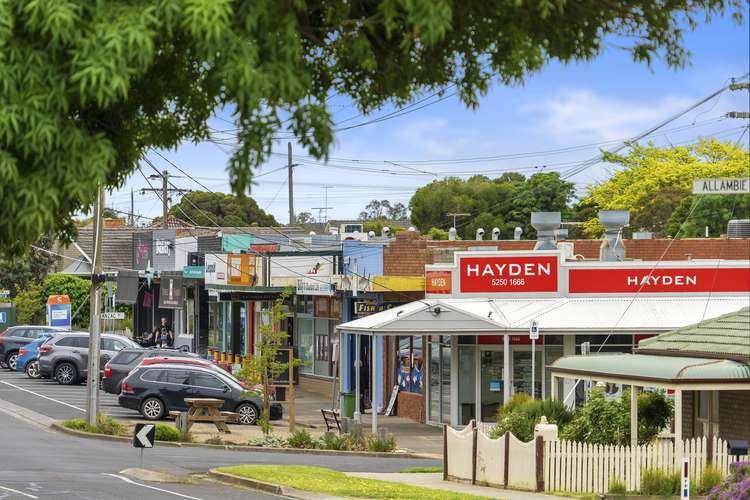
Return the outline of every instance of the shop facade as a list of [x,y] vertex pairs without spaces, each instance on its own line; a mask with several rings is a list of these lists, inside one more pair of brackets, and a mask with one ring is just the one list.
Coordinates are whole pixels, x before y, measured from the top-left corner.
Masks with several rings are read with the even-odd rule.
[[[422,367],[420,374],[411,373],[414,365],[409,361],[409,383],[421,379],[425,422],[436,424],[462,425],[471,420],[494,421],[498,408],[514,394],[523,392],[539,398],[564,395],[575,401],[574,382],[560,380],[553,386],[547,366],[564,356],[586,353],[629,353],[643,339],[713,317],[739,310],[750,302],[750,261],[685,261],[663,262],[625,261],[612,262],[567,260],[562,252],[555,250],[544,251],[506,252],[497,250],[456,252],[452,263],[427,265],[425,269],[425,298],[342,324],[340,330],[348,335],[389,339],[398,347],[398,359],[415,358],[421,347]],[[534,320],[541,330],[540,338],[532,345],[528,329]],[[375,377],[388,378],[381,373]]]

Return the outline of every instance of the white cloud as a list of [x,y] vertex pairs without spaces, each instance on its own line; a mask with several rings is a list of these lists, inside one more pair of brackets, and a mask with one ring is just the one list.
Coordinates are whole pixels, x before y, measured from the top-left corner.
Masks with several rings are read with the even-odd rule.
[[528,111],[540,118],[535,123],[544,132],[558,142],[570,142],[577,143],[621,139],[633,136],[688,106],[695,101],[685,97],[667,96],[658,100],[642,101],[606,97],[591,90],[582,89],[559,92],[556,96],[545,99],[541,102],[528,107]]

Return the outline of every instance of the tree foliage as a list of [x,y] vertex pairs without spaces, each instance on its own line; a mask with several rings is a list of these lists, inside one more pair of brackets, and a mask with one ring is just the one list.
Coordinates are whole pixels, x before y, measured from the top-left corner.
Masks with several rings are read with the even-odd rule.
[[408,208],[401,202],[392,203],[388,200],[373,200],[365,206],[365,210],[360,213],[359,218],[361,220],[376,220],[380,219],[395,220],[408,220]]
[[313,215],[309,212],[304,211],[299,213],[295,217],[297,224],[311,224],[317,222]]
[[28,254],[0,259],[0,289],[9,290],[11,297],[15,297],[18,293],[23,291],[33,283],[43,280],[55,264],[56,256],[46,251],[51,251],[52,243],[48,237],[44,236],[34,243],[35,248],[31,248]]
[[252,169],[269,159],[274,137],[285,128],[316,158],[326,157],[335,133],[327,100],[334,94],[348,96],[362,112],[370,112],[388,102],[401,106],[424,90],[438,91],[454,84],[461,102],[474,108],[494,77],[506,84],[516,83],[551,61],[591,60],[602,52],[606,37],[617,37],[637,62],[661,57],[674,68],[685,64],[689,55],[682,45],[684,29],[730,9],[740,19],[745,8],[743,0],[608,1],[520,0],[513,2],[473,2],[445,0],[333,0],[315,3],[302,0],[98,0],[5,0],[0,3],[0,208],[3,214],[0,231],[4,251],[22,251],[43,232],[68,234],[76,231],[70,215],[90,210],[98,184],[119,187],[149,148],[174,148],[184,140],[199,141],[209,138],[208,119],[221,107],[232,111],[238,144],[228,165],[233,191],[244,194],[252,184]]
[[279,225],[273,216],[262,210],[252,198],[245,196],[237,196],[228,194],[196,191],[185,194],[178,204],[171,206],[168,214],[189,223],[204,226],[213,226],[217,224],[224,227],[265,226],[275,226]]
[[521,227],[527,237],[535,237],[535,232],[530,223],[530,213],[536,211],[564,211],[573,195],[574,184],[562,180],[558,173],[537,173],[527,178],[520,174],[511,172],[493,180],[483,176],[474,176],[466,180],[451,178],[433,182],[417,190],[410,202],[411,220],[422,233],[428,233],[433,228],[447,229],[452,223],[447,213],[468,213],[472,215],[457,219],[457,234],[465,239],[473,239],[477,228],[484,228],[488,233],[495,227],[501,229],[501,238],[513,238],[514,227]]
[[58,273],[48,275],[44,280],[34,281],[17,295],[14,300],[16,306],[17,320],[19,324],[44,324],[47,298],[51,295],[69,295],[71,303],[71,314],[76,314],[73,323],[75,327],[87,328],[89,321],[89,303],[90,281],[80,277]]
[[[653,231],[658,235],[677,235],[680,226],[686,219],[695,200],[691,193],[693,180],[702,178],[743,177],[750,175],[750,153],[745,149],[731,143],[714,140],[703,140],[693,145],[662,148],[649,145],[635,145],[627,155],[607,155],[606,160],[623,167],[607,180],[589,190],[589,195],[581,202],[582,206],[608,210],[631,210],[631,228]],[[742,195],[720,195],[701,200],[690,220],[679,234],[679,237],[703,236],[705,226],[709,226],[713,236],[723,233],[734,206],[734,218],[748,217],[748,202],[742,199]],[[597,237],[602,233],[602,227],[593,215],[584,222],[583,229],[588,237]]]

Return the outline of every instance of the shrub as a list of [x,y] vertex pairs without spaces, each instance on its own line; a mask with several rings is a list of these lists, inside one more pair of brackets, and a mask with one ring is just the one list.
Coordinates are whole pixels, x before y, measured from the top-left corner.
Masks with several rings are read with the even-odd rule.
[[621,495],[626,493],[627,491],[625,484],[619,477],[615,476],[610,480],[609,486],[608,493],[613,494],[617,494]]
[[674,472],[668,473],[661,469],[652,469],[650,468],[641,470],[641,484],[640,493],[644,495],[654,495],[669,496],[679,493],[681,480],[679,472]]
[[348,435],[339,435],[331,432],[327,432],[321,436],[321,440],[322,448],[330,450],[349,450],[351,444],[348,439]]
[[549,400],[533,400],[528,394],[520,393],[512,397],[507,404],[499,409],[497,419],[497,424],[490,433],[490,437],[495,438],[501,437],[506,432],[511,432],[519,439],[527,442],[533,439],[535,426],[543,415],[547,417],[548,422],[556,424],[561,428],[566,425],[572,418],[572,414],[561,402]]
[[[630,389],[624,390],[620,398],[606,399],[604,389],[599,387],[595,387],[590,391],[588,401],[580,407],[572,420],[560,433],[562,439],[596,444],[609,445],[613,444],[626,446],[630,444]],[[638,439],[640,445],[650,443],[669,422],[672,415],[672,406],[662,393],[644,392],[638,396]]]
[[723,472],[714,466],[708,465],[702,472],[697,489],[698,494],[703,495],[707,495],[712,490],[723,482],[725,478],[725,476]]
[[84,432],[103,434],[117,436],[124,434],[125,430],[125,425],[104,414],[97,414],[97,424],[91,426],[82,418],[73,419],[64,421],[63,425],[68,428]]
[[286,439],[279,436],[272,436],[253,438],[248,441],[248,445],[253,446],[269,447],[278,448],[285,448],[289,447],[288,443]]
[[300,429],[291,434],[287,439],[287,442],[290,447],[294,448],[311,449],[316,447],[316,440],[312,437],[308,431],[304,429]]
[[716,500],[743,499],[750,498],[750,462],[746,461],[742,462],[736,462],[730,465],[730,474],[724,482],[714,487],[706,497],[710,500]]
[[396,443],[395,436],[391,435],[387,435],[371,434],[367,439],[367,450],[373,452],[389,452],[393,451],[396,447]]
[[63,421],[63,426],[67,428],[79,431],[89,432],[88,425],[84,419],[80,418],[74,418],[76,419],[71,419]]
[[155,429],[155,440],[160,441],[180,441],[180,431],[176,428],[170,425],[157,423]]

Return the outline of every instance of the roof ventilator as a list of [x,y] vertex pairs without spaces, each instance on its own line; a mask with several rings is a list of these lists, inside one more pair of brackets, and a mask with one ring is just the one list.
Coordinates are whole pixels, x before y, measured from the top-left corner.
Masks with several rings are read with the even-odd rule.
[[622,229],[629,224],[629,211],[625,210],[600,210],[599,215],[600,222],[604,227],[604,238],[600,247],[600,261],[621,261],[625,259],[625,247],[622,235]]
[[531,212],[531,225],[537,230],[537,241],[533,250],[556,250],[555,237],[555,230],[561,225],[561,216],[560,212]]

